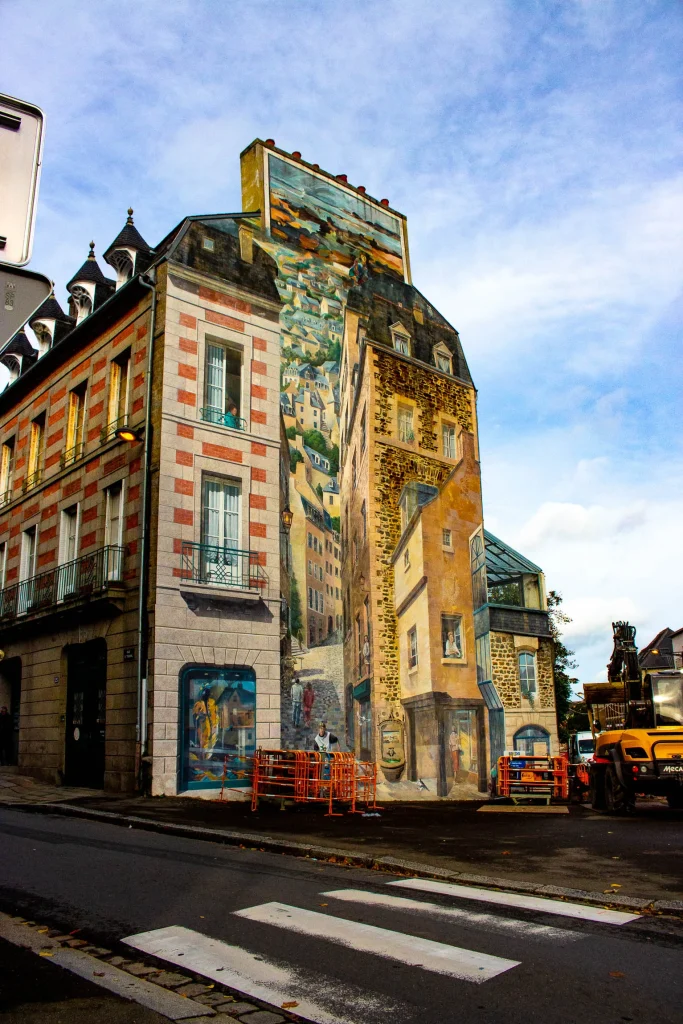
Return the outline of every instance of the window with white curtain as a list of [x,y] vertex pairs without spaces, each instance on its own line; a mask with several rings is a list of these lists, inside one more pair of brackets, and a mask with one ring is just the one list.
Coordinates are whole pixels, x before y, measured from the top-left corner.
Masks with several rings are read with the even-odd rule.
[[241,490],[239,482],[216,478],[205,478],[203,488],[202,529],[202,543],[204,547],[204,570],[208,579],[227,584],[242,585],[242,571],[248,572],[248,567],[241,565],[239,557],[234,553],[240,548],[240,508]]
[[206,418],[232,426],[237,426],[237,423],[224,421],[225,416],[237,418],[240,416],[241,402],[241,370],[242,366],[241,353],[235,348],[207,340],[206,351]]

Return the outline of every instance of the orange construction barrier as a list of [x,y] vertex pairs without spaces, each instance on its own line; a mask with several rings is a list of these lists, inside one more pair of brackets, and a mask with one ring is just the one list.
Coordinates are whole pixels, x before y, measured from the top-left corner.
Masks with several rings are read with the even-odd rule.
[[555,757],[531,755],[506,756],[498,758],[498,791],[501,796],[509,797],[514,800],[534,796],[544,797],[549,801],[551,797],[558,799],[568,799],[569,791],[567,766],[568,762],[565,755]]
[[252,789],[252,811],[257,808],[260,797],[276,797],[292,799],[296,802],[322,802],[328,804],[326,815],[335,816],[339,813],[334,810],[334,803],[349,803],[351,812],[356,812],[356,807],[359,802],[376,809],[376,792],[377,770],[376,764],[369,762],[357,762],[352,752],[323,753],[316,751],[290,750],[265,750],[259,747],[253,758]]

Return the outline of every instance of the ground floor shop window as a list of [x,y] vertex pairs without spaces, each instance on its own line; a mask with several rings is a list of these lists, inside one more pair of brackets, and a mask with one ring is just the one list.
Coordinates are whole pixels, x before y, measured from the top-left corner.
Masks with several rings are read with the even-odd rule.
[[527,755],[546,756],[550,754],[550,739],[549,734],[546,730],[538,726],[530,725],[522,728],[515,733],[513,741],[514,750]]
[[230,787],[249,785],[250,760],[255,751],[255,672],[249,668],[189,667],[181,673],[181,698],[183,722],[183,784],[186,789],[218,788],[224,784]]

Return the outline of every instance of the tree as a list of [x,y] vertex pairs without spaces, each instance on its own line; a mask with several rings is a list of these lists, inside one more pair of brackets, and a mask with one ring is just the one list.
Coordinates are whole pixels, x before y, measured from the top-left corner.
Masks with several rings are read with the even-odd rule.
[[326,440],[323,434],[319,430],[313,429],[304,432],[303,437],[304,444],[326,457],[328,457],[328,449]]
[[572,621],[570,617],[560,609],[563,599],[560,593],[553,590],[548,592],[547,598],[551,632],[554,643],[554,683],[556,712],[560,739],[565,742],[568,736],[567,721],[570,711],[570,706],[572,695],[572,687],[578,683],[578,679],[569,675],[568,671],[577,667],[577,663],[574,658],[574,651],[568,649],[562,641],[562,627]]
[[318,483],[316,487],[316,491],[322,506],[323,502],[323,491],[322,487],[320,483]]
[[327,457],[330,459],[330,473],[337,476],[339,469],[339,446],[335,444],[328,449]]
[[303,463],[304,459],[301,453],[297,448],[292,448],[290,445],[290,473],[294,474],[296,471],[296,465],[299,463]]
[[341,529],[341,522],[340,517],[330,517],[332,528],[335,532],[340,533]]
[[296,438],[296,426],[291,426],[286,429],[286,435],[288,439],[293,440]]
[[302,611],[301,600],[296,577],[292,570],[291,577],[290,602],[290,627],[292,635],[301,639],[303,631]]

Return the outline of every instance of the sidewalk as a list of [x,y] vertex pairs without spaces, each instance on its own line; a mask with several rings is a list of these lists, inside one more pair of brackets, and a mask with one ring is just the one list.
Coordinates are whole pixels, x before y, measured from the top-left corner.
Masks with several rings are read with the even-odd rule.
[[543,886],[582,890],[603,895],[601,902],[617,904],[617,897],[644,900],[683,900],[683,812],[670,812],[664,803],[652,801],[641,804],[633,817],[613,817],[596,813],[585,806],[570,806],[568,814],[479,813],[479,803],[393,803],[373,816],[324,817],[324,807],[292,806],[280,811],[280,805],[262,802],[257,812],[251,812],[248,802],[219,802],[181,798],[126,797],[24,784],[14,775],[12,784],[0,769],[0,802],[60,813],[81,815],[166,833],[170,831],[243,846],[321,858],[330,857],[387,869],[404,867],[406,871],[462,873],[488,879],[488,884],[519,885],[526,889]]

